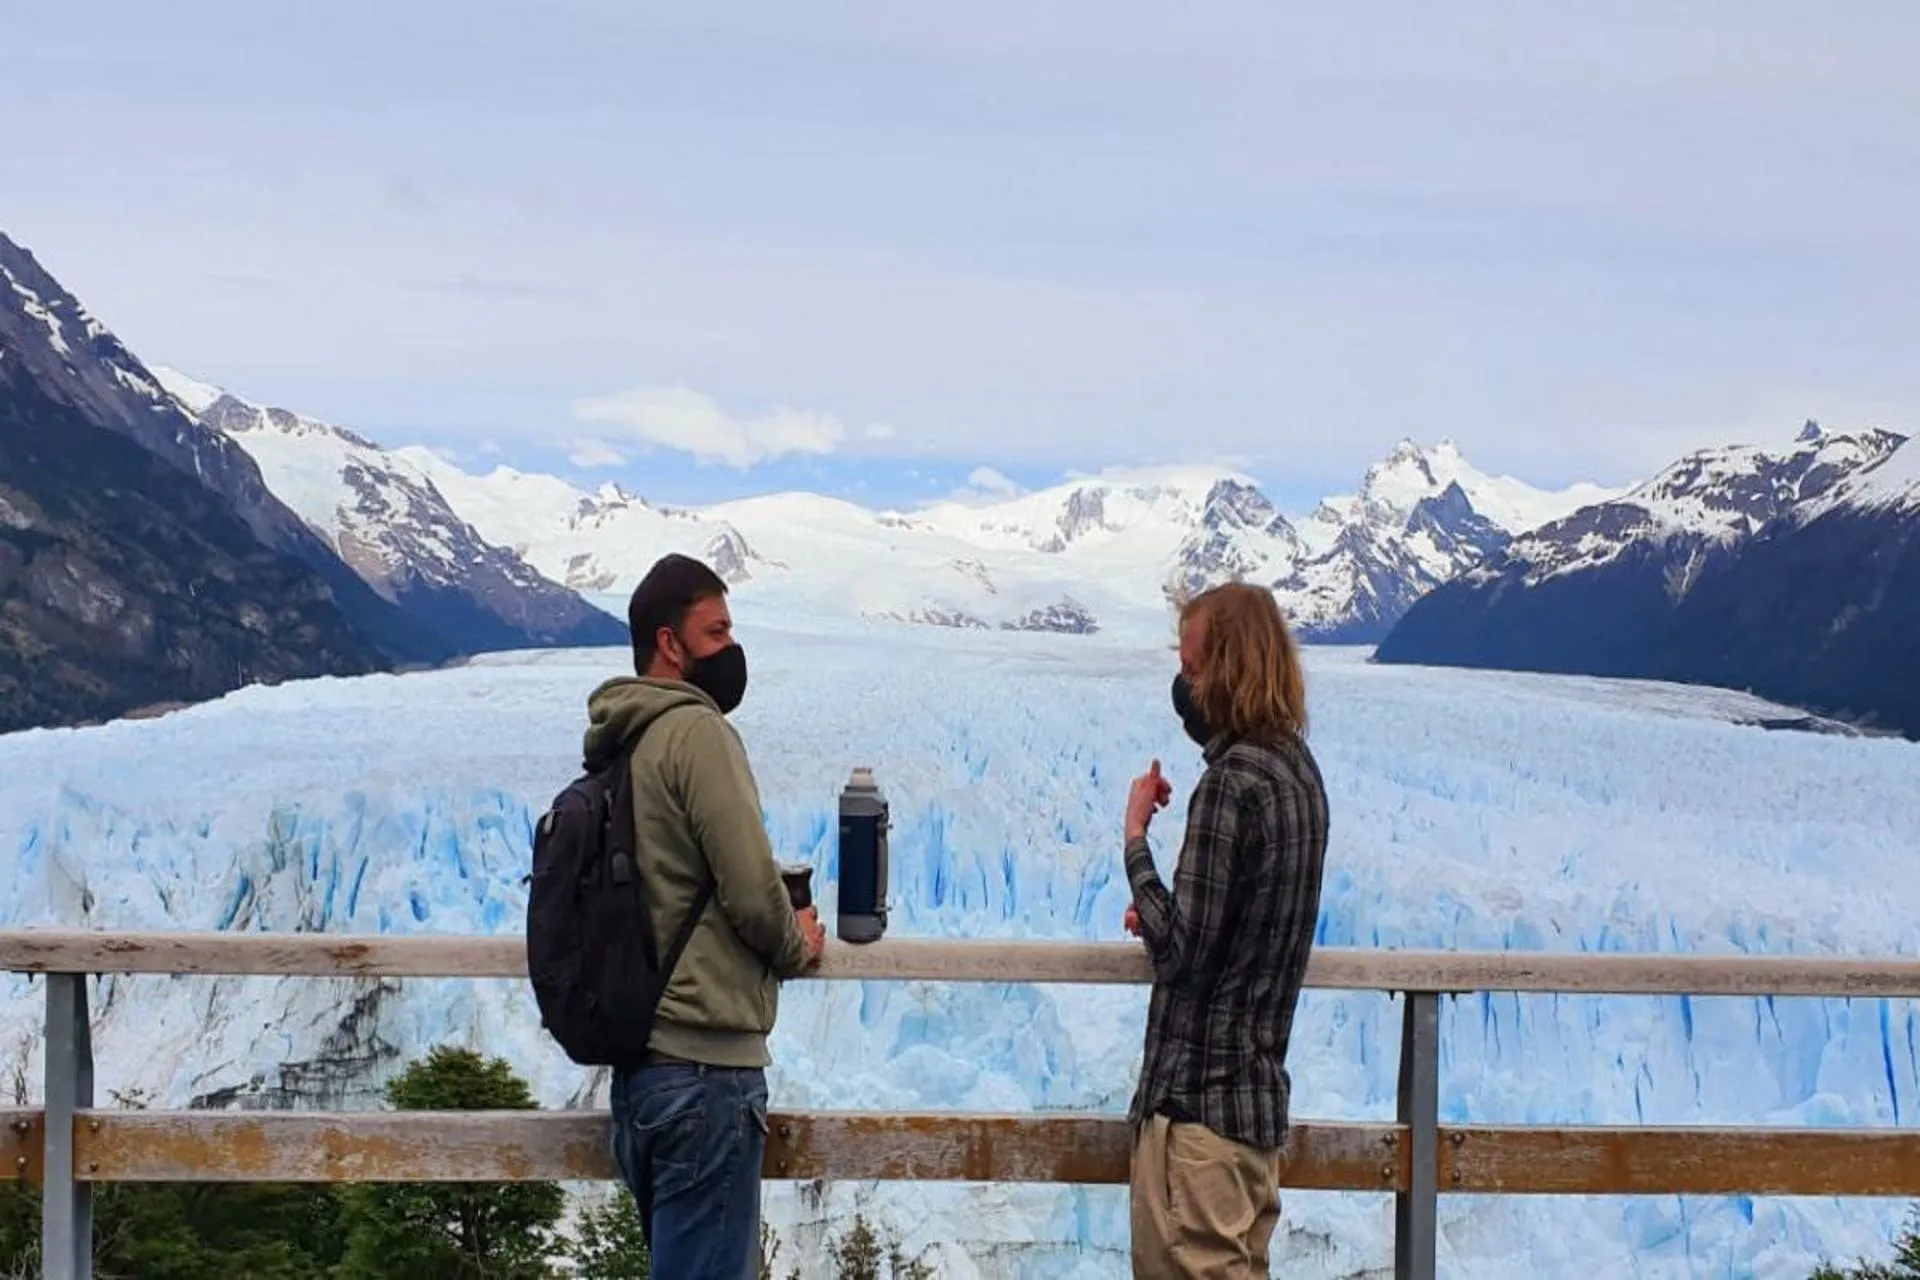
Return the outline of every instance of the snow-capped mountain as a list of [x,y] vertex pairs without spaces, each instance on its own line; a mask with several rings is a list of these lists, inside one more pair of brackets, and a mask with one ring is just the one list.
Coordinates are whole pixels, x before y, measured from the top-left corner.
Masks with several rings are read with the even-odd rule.
[[1360,643],[1377,642],[1417,598],[1503,547],[1511,536],[1618,493],[1586,482],[1558,492],[1541,491],[1510,477],[1491,477],[1470,466],[1449,438],[1428,450],[1404,439],[1387,459],[1370,467],[1357,494],[1326,499],[1298,528],[1304,554],[1273,584],[1305,634],[1315,638]]
[[1291,523],[1257,487],[1239,478],[1223,478],[1214,482],[1202,504],[1197,528],[1180,543],[1164,588],[1169,601],[1176,602],[1222,581],[1269,581],[1277,567],[1297,562],[1303,551],[1301,539]]
[[1920,685],[1912,677],[1920,665],[1920,446],[1908,441],[1762,529],[1731,557],[1696,582],[1677,612],[1664,657],[1677,678],[1747,689],[1873,728],[1920,739]]
[[1912,515],[1920,512],[1920,449],[1905,447],[1903,440],[1897,439],[1894,446],[1884,450],[1879,447],[1882,441],[1876,440],[1875,450],[1882,458],[1876,463],[1859,467],[1821,496],[1803,505],[1793,513],[1795,522],[1803,524],[1831,513],[1842,511],[1858,514]]
[[[1249,476],[1210,466],[1100,472],[1031,493],[984,502],[949,500],[910,510],[876,510],[817,494],[783,493],[696,509],[658,504],[613,484],[589,492],[555,477],[502,468],[475,476],[427,448],[385,449],[346,431],[169,371],[163,379],[141,364],[23,255],[13,257],[6,280],[20,300],[15,323],[43,333],[41,364],[68,379],[61,394],[219,490],[264,540],[313,563],[356,616],[383,623],[382,646],[403,660],[435,660],[480,648],[552,643],[617,643],[616,620],[573,596],[574,591],[613,605],[663,552],[679,551],[705,558],[743,594],[783,613],[884,618],[934,625],[1073,632],[1166,627],[1170,603],[1213,583],[1238,579],[1271,585],[1307,640],[1374,641],[1416,599],[1536,524],[1613,494],[1588,484],[1553,493],[1473,469],[1449,440],[1426,450],[1407,440],[1367,473],[1356,493],[1330,498],[1299,520],[1280,512]],[[77,373],[70,355],[90,352]]]
[[1315,512],[1316,521],[1331,521],[1333,528],[1355,521],[1354,508],[1371,509],[1388,518],[1395,513],[1411,513],[1421,502],[1440,497],[1456,484],[1475,511],[1497,527],[1511,533],[1538,527],[1582,508],[1620,496],[1621,490],[1580,481],[1562,490],[1543,490],[1510,476],[1491,476],[1470,465],[1451,438],[1443,438],[1429,450],[1404,439],[1388,458],[1370,468],[1358,495],[1329,499]]
[[1821,711],[1920,734],[1920,696],[1909,676],[1920,655],[1920,451],[1889,430],[1834,435],[1810,423],[1788,449],[1746,446],[1697,451],[1617,500],[1586,509],[1527,534],[1415,604],[1378,649],[1379,660],[1651,678],[1726,685]]
[[541,572],[575,590],[595,594],[618,594],[630,589],[656,557],[671,550],[701,556],[732,584],[749,581],[760,558],[724,520],[695,510],[655,505],[613,483],[589,493],[552,476],[499,467],[483,477],[468,473],[430,449],[409,447],[396,450],[391,457],[429,480],[459,514],[491,542],[514,551]]
[[262,541],[281,550],[307,551],[312,541],[304,526],[269,492],[248,455],[216,432],[204,429],[181,412],[150,371],[43,268],[30,253],[0,233],[0,348],[27,368],[50,397],[80,413],[88,421],[124,435],[222,495]]
[[439,636],[372,591],[269,490],[246,452],[183,413],[146,368],[26,251],[0,234],[0,730],[101,719],[153,704],[211,698],[245,684],[321,674],[348,674],[453,656]]
[[155,368],[155,379],[191,416],[240,446],[258,464],[269,488],[284,501],[377,593],[429,622],[470,650],[625,643],[622,623],[539,574],[516,553],[492,545],[453,511],[430,477],[410,462],[347,430],[281,408],[260,406],[170,369]]
[[1647,545],[1659,546],[1675,570],[1668,589],[1675,597],[1684,594],[1689,576],[1710,558],[1723,553],[1773,521],[1819,500],[1849,477],[1886,459],[1904,438],[1882,429],[1855,434],[1832,434],[1809,421],[1788,449],[1733,446],[1696,451],[1615,501],[1587,508],[1570,519],[1550,522],[1510,547],[1507,555],[1478,568],[1471,577],[1478,581],[1506,573],[1524,562],[1528,581],[1604,566]]
[[[1450,441],[1428,451],[1404,441],[1392,457],[1370,470],[1358,494],[1328,500],[1297,528],[1246,475],[1217,468],[1179,467],[1105,472],[1019,496],[983,502],[947,500],[910,510],[874,510],[820,495],[790,492],[695,509],[659,506],[613,485],[588,493],[556,478],[503,468],[476,477],[426,449],[400,450],[487,539],[513,548],[543,573],[584,592],[618,596],[667,550],[703,556],[745,594],[808,613],[855,614],[944,626],[1087,632],[1123,625],[1164,628],[1169,602],[1223,580],[1272,584],[1306,638],[1364,640],[1379,634],[1413,598],[1503,542],[1526,521],[1563,513],[1611,492],[1587,485],[1551,494],[1471,469]],[[1499,517],[1478,510],[1472,492]]]

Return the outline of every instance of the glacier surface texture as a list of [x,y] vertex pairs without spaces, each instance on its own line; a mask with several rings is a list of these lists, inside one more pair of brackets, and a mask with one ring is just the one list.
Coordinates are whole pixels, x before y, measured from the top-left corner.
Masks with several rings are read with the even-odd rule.
[[[1770,731],[1737,723],[1771,710],[1739,695],[1612,682],[1369,666],[1361,649],[1309,650],[1312,739],[1328,780],[1334,820],[1320,940],[1334,946],[1763,954],[1920,952],[1920,747],[1888,740]],[[586,693],[627,659],[611,650],[504,656],[445,671],[255,688],[158,720],[0,737],[0,926],[517,933],[533,816],[576,769]],[[776,854],[815,865],[831,921],[836,793],[853,765],[873,765],[893,805],[894,934],[1117,940],[1126,897],[1118,822],[1127,779],[1157,755],[1175,784],[1175,805],[1155,823],[1165,872],[1199,761],[1168,707],[1171,647],[1095,637],[947,632],[891,627],[769,631],[742,620],[753,680],[737,720],[753,752]],[[1451,1122],[1911,1126],[1920,1121],[1920,1015],[1909,1001],[1467,996],[1442,1003],[1442,1117]],[[550,1106],[602,1104],[605,1085],[546,1043],[523,983],[144,978],[102,979],[93,991],[99,1098],[136,1089],[159,1105],[367,1107],[406,1058],[449,1040],[508,1057]],[[787,986],[770,1080],[776,1106],[1120,1112],[1131,1094],[1145,1015],[1145,989],[811,982]],[[1818,1259],[1884,1253],[1903,1205],[1820,1199],[1443,1197],[1440,1272],[1451,1277],[1804,1277]],[[857,1202],[957,1277],[1125,1275],[1127,1200],[1122,1188],[769,1185],[768,1217],[794,1248],[812,1252]],[[1310,991],[1291,1056],[1297,1116],[1383,1120],[1394,1115],[1400,1005],[1388,995]],[[1391,1269],[1391,1198],[1304,1192],[1286,1196],[1275,1272],[1301,1277],[1383,1275]],[[38,1093],[40,983],[0,974],[0,1083]]]

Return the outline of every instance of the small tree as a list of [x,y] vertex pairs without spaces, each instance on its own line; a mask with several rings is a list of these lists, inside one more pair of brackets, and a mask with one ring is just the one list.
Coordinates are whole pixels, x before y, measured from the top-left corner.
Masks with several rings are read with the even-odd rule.
[[31,1184],[10,1181],[0,1184],[0,1280],[29,1280],[40,1275],[39,1240],[40,1223],[38,1199]]
[[1911,1211],[1900,1236],[1895,1242],[1895,1255],[1891,1264],[1871,1263],[1862,1260],[1852,1268],[1840,1268],[1830,1264],[1823,1264],[1813,1274],[1810,1280],[1920,1280],[1920,1205]]
[[890,1232],[888,1239],[888,1262],[889,1274],[892,1280],[934,1280],[934,1270],[922,1258],[908,1259],[898,1238]]
[[[245,1276],[260,1280],[323,1280],[344,1249],[335,1197],[325,1185],[221,1184],[103,1184],[95,1188],[92,1254],[97,1280],[191,1280],[205,1276]],[[0,1184],[0,1280],[39,1276],[39,1187],[25,1183]],[[116,1099],[139,1110],[145,1101],[134,1096]]]
[[889,1229],[884,1245],[863,1215],[857,1212],[845,1238],[835,1245],[833,1251],[837,1280],[933,1280],[934,1272],[922,1259],[908,1259],[899,1238]]
[[650,1251],[634,1200],[625,1189],[618,1189],[595,1205],[586,1206],[580,1214],[577,1237],[565,1250],[582,1280],[648,1280],[653,1274]]
[[[369,1184],[344,1188],[340,1196],[347,1241],[346,1257],[336,1271],[337,1280],[380,1280],[397,1274],[427,1280],[543,1280],[559,1248],[556,1229],[565,1209],[562,1189],[555,1183],[457,1183]],[[385,1090],[390,1103],[400,1109],[537,1109],[530,1092],[502,1058],[486,1060],[464,1048],[442,1046],[409,1065]]]
[[908,1259],[897,1235],[888,1230],[884,1244],[863,1214],[857,1211],[846,1235],[831,1247],[836,1280],[933,1280],[934,1270],[921,1258]]
[[839,1242],[834,1251],[838,1280],[882,1280],[881,1264],[882,1256],[878,1240],[863,1214],[857,1213],[846,1238]]

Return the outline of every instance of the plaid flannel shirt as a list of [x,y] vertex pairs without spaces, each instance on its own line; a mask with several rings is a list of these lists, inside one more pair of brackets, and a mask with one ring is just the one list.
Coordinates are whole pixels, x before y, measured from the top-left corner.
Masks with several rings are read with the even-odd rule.
[[1146,839],[1129,840],[1124,858],[1142,933],[1154,972],[1141,1075],[1129,1116],[1136,1126],[1155,1113],[1201,1124],[1221,1136],[1261,1150],[1279,1147],[1287,1135],[1291,1080],[1284,1063],[1297,1002],[1316,929],[1328,828],[1327,798],[1320,772],[1305,743],[1297,738],[1272,746],[1214,741],[1205,752],[1207,767],[1192,796],[1172,892],[1162,883]]

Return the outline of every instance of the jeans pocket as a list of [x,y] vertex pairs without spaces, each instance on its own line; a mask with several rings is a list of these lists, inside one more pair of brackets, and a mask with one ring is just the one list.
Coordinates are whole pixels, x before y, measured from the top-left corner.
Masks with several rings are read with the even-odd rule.
[[686,1085],[657,1090],[644,1098],[636,1108],[630,1131],[636,1147],[643,1153],[659,1193],[668,1193],[677,1185],[691,1184],[700,1178],[708,1155],[709,1102],[703,1080],[695,1078]]

